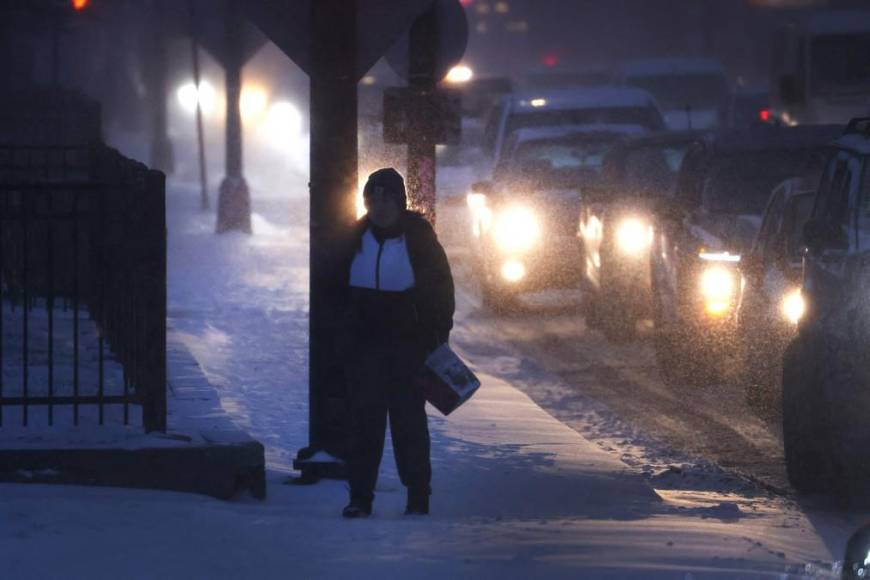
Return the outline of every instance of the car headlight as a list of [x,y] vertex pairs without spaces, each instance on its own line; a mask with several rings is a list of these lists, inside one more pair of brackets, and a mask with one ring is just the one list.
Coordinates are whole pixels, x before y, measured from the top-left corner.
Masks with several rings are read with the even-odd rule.
[[637,254],[645,250],[650,246],[652,239],[652,231],[649,225],[637,218],[627,218],[620,223],[616,230],[616,237],[617,245],[621,251],[627,254]]
[[538,241],[540,234],[540,226],[534,212],[527,208],[521,207],[514,207],[499,212],[496,218],[494,228],[495,241],[502,250],[508,252],[521,252],[529,250]]
[[509,260],[502,265],[501,272],[503,278],[510,282],[518,282],[527,275],[525,267],[521,262],[514,260]]
[[797,324],[803,316],[806,310],[806,303],[799,288],[791,291],[783,297],[782,306],[782,312],[786,319],[793,324]]
[[720,265],[710,265],[703,270],[700,280],[700,290],[705,302],[706,311],[711,315],[718,316],[727,313],[731,308],[737,288],[735,271]]

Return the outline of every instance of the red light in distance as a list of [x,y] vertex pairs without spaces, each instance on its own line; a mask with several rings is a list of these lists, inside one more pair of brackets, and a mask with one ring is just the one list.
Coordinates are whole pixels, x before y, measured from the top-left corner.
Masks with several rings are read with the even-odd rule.
[[769,122],[771,118],[771,114],[769,109],[765,108],[759,111],[759,120],[766,123]]
[[76,11],[82,11],[86,9],[90,5],[90,0],[71,0],[72,7]]
[[549,53],[544,55],[541,59],[542,64],[548,67],[553,67],[558,64],[559,60],[557,54]]

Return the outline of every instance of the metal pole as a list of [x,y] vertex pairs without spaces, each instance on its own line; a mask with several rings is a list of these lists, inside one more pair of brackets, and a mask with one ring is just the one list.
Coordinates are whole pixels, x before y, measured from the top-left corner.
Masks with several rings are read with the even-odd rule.
[[238,0],[228,0],[227,5],[225,27],[225,56],[224,60],[226,99],[226,176],[220,186],[218,205],[217,234],[233,230],[251,233],[251,203],[249,189],[243,176],[242,157],[242,124],[239,106],[241,89],[241,75],[244,62],[242,16]]
[[[210,204],[208,192],[206,159],[203,128],[202,111],[199,98],[197,98],[195,110],[195,114],[198,148],[198,159],[200,172],[201,194],[201,210],[205,211],[210,208]],[[190,20],[190,30],[192,65],[193,70],[194,84],[198,92],[200,85],[200,75],[199,48],[197,38],[196,22],[194,0],[189,0],[188,5]]]
[[421,15],[413,24],[410,31],[409,79],[412,97],[408,151],[408,179],[410,203],[413,208],[423,213],[434,226],[436,202],[435,113],[429,108],[436,91],[436,69],[438,22],[435,2],[431,8]]
[[157,0],[151,3],[149,16],[151,23],[146,42],[147,49],[144,56],[148,72],[152,121],[152,138],[150,156],[150,165],[154,168],[170,174],[174,168],[174,162],[172,146],[167,133],[166,72],[167,68],[166,55],[164,17],[164,6],[162,0]]
[[312,481],[323,476],[340,476],[344,473],[337,462],[307,462],[320,449],[338,458],[345,456],[347,405],[343,370],[335,352],[334,338],[339,321],[336,312],[340,310],[336,290],[343,281],[338,267],[340,241],[354,220],[354,197],[357,187],[358,156],[357,139],[356,0],[319,0],[311,2],[310,91],[310,275],[309,360],[309,446],[299,451],[295,467],[303,472],[301,482]]

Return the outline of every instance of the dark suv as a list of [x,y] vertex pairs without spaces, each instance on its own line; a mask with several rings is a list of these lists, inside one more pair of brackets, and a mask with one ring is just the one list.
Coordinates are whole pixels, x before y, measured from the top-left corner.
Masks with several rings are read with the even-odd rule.
[[774,185],[789,177],[810,172],[825,162],[825,146],[841,132],[837,127],[770,127],[747,130],[727,130],[706,135],[691,146],[682,164],[674,200],[659,205],[651,256],[656,355],[663,378],[669,382],[703,382],[720,379],[734,353],[738,300],[741,281],[741,254],[747,250],[760,225],[762,214]]
[[843,499],[866,498],[870,481],[870,325],[870,160],[870,118],[852,120],[843,136],[835,142],[832,154],[823,174],[810,218],[804,228],[805,246],[803,292],[806,302],[806,312],[800,324],[797,337],[787,349],[783,359],[783,430],[786,462],[789,479],[796,489],[804,492],[831,489]]

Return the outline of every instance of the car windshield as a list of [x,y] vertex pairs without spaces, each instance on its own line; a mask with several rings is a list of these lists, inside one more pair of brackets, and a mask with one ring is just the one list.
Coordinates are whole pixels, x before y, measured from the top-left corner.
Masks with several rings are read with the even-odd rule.
[[667,196],[673,192],[677,174],[688,147],[687,143],[678,145],[658,145],[634,149],[627,154],[624,163],[625,168],[622,185],[633,194],[651,196]]
[[761,215],[763,211],[772,188],[787,176],[781,175],[746,175],[723,174],[710,177],[705,181],[703,195],[703,206],[710,212],[716,214],[748,214]]
[[509,120],[506,134],[509,135],[519,129],[531,127],[541,127],[567,125],[611,124],[630,124],[652,129],[662,128],[663,122],[660,114],[654,107],[612,107],[524,111],[515,113]]
[[632,86],[644,89],[652,93],[662,108],[666,110],[683,109],[687,106],[697,109],[707,109],[720,107],[726,102],[728,90],[727,85],[723,77],[712,74],[674,74],[672,75],[656,75],[631,77],[626,82]]
[[761,215],[774,187],[786,178],[816,170],[818,165],[824,162],[823,157],[812,150],[795,150],[793,151],[761,151],[737,155],[719,160],[708,174],[704,182],[702,194],[702,205],[708,212],[716,214],[746,214]]
[[593,136],[576,136],[557,140],[539,141],[532,141],[520,144],[513,156],[512,162],[518,167],[537,167],[538,171],[546,172],[547,170],[588,168],[596,171],[600,171],[604,155],[618,137],[617,135],[595,135]]
[[812,91],[817,94],[837,94],[858,92],[864,93],[870,90],[870,33],[862,34],[844,34],[821,36],[812,41]]

